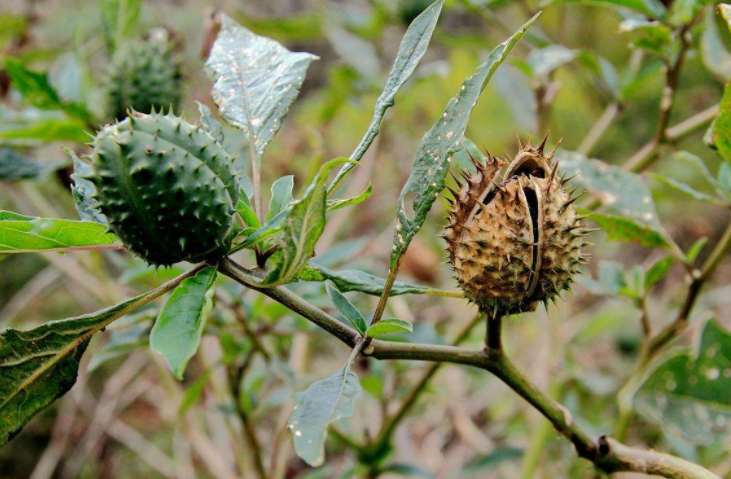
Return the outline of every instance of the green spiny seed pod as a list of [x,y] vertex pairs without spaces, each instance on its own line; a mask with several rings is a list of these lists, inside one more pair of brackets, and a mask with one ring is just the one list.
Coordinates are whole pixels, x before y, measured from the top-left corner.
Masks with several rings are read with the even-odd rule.
[[561,291],[568,289],[583,260],[580,249],[587,244],[584,238],[588,231],[581,222],[582,217],[576,213],[573,203],[576,199],[564,190],[566,179],[557,177],[558,162],[552,162],[553,153],[544,155],[545,140],[537,149],[526,144],[509,165],[503,179],[498,174],[505,163],[489,154],[485,165],[473,157],[476,174],[461,173],[466,182],[458,182],[458,191],[453,190],[446,235],[447,250],[458,281],[466,296],[483,311],[510,314],[534,310],[538,303],[554,300]]
[[183,260],[193,262],[217,259],[227,252],[230,245],[234,211],[238,200],[238,180],[232,158],[203,127],[189,124],[179,117],[154,113],[148,115],[135,112],[124,121],[104,127],[92,142],[93,152],[89,157],[93,173],[86,177],[96,185],[95,206],[108,218],[110,228],[128,248],[153,265],[169,265]]
[[167,43],[162,41],[135,41],[119,49],[108,65],[102,82],[105,100],[106,113],[111,118],[121,119],[126,117],[129,109],[144,113],[148,113],[163,108],[177,108],[181,100],[182,78],[179,63],[174,58]]

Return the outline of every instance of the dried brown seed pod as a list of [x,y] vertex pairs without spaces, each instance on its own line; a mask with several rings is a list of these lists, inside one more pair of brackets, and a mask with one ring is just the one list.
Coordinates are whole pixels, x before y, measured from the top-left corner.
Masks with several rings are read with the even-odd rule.
[[498,176],[505,162],[488,153],[485,165],[472,156],[476,173],[461,172],[464,182],[457,179],[458,191],[453,190],[446,234],[447,250],[458,281],[466,296],[485,312],[504,314],[513,314],[534,310],[538,303],[554,300],[560,292],[569,288],[573,278],[584,261],[580,251],[586,244],[585,237],[588,232],[572,204],[579,197],[573,197],[563,189],[566,181],[557,175],[558,161],[553,162],[553,152],[544,154],[545,140],[537,147],[520,145],[520,151],[510,163],[503,177]]

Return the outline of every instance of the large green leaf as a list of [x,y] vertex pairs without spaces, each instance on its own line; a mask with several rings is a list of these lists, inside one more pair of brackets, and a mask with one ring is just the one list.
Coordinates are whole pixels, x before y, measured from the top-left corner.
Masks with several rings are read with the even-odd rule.
[[350,369],[357,354],[352,354],[344,366],[333,375],[312,384],[303,392],[297,395],[295,410],[288,422],[288,426],[293,433],[295,453],[312,467],[320,466],[324,461],[324,446],[329,425],[336,421],[353,416],[355,402],[361,392],[361,387],[357,376]]
[[0,211],[0,253],[20,253],[29,252],[107,249],[117,241],[117,237],[110,233],[106,233],[106,227],[96,222],[29,217],[5,211]]
[[708,444],[719,438],[728,438],[731,431],[731,333],[723,328],[714,320],[709,320],[703,330],[699,347],[695,353],[687,352],[673,353],[653,371],[635,395],[634,406],[639,413],[649,420],[670,431],[697,443]]
[[198,349],[206,322],[213,306],[214,287],[217,271],[215,267],[206,267],[193,276],[186,279],[175,289],[166,302],[155,323],[150,336],[150,346],[152,350],[162,355],[165,359],[174,376],[179,380],[183,380],[183,374],[188,363]]
[[206,65],[209,75],[214,83],[212,93],[221,115],[225,120],[242,130],[253,145],[253,149],[259,161],[265,149],[279,129],[288,110],[297,97],[309,64],[318,57],[307,53],[293,53],[275,41],[255,34],[225,15],[222,18],[222,28],[215,42]]
[[13,150],[5,148],[0,150],[0,180],[14,180],[35,179],[47,173],[63,167],[68,163],[64,160],[41,163],[33,161],[19,154]]
[[[359,162],[379,132],[381,124],[387,110],[395,104],[395,97],[397,93],[413,73],[425,53],[434,30],[442,8],[443,0],[438,0],[422,12],[410,25],[403,38],[385,86],[375,105],[374,115],[364,136],[349,158]],[[327,191],[332,192],[355,165],[351,164],[346,164],[337,175],[330,185]]]
[[626,8],[643,14],[653,18],[660,19],[664,18],[667,13],[663,4],[657,0],[545,0],[541,5],[552,5],[570,3],[581,3],[589,5],[602,5]]
[[57,321],[52,321],[30,330],[6,329],[0,333],[0,447],[15,436],[32,417],[70,389],[75,383],[80,360],[92,336],[119,318],[157,298],[177,285],[185,276],[181,276],[151,291],[95,313]]
[[[476,72],[465,80],[457,95],[449,101],[442,115],[436,123],[423,137],[414,160],[411,173],[401,192],[398,202],[397,211],[398,218],[391,258],[392,267],[404,252],[425,221],[427,214],[444,186],[452,154],[462,148],[461,140],[467,127],[470,115],[481,93],[494,73],[513,48],[537,19],[538,14],[526,23],[512,36],[493,50],[486,61],[478,67]],[[408,209],[413,210],[413,215],[408,213]]]
[[319,172],[301,199],[292,203],[287,209],[280,213],[284,215],[281,228],[280,249],[275,258],[276,264],[266,277],[262,285],[268,287],[284,284],[295,278],[299,270],[313,254],[315,245],[322,233],[325,225],[326,201],[327,193],[325,185],[329,172],[335,167],[348,159],[336,159],[330,161],[322,166]]

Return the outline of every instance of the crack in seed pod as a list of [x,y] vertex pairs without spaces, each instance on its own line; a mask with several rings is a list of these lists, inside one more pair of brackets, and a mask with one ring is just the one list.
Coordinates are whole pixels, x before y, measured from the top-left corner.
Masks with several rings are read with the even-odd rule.
[[520,150],[508,166],[504,175],[499,174],[505,163],[488,152],[485,164],[470,155],[477,172],[473,174],[462,171],[453,176],[458,189],[449,188],[452,195],[444,237],[447,243],[447,251],[457,279],[467,298],[482,310],[511,314],[534,310],[538,303],[552,301],[564,290],[568,290],[574,276],[586,260],[581,254],[586,228],[580,221],[584,218],[576,213],[574,203],[581,195],[573,196],[564,190],[565,180],[557,175],[558,161],[553,161],[554,150],[548,154],[544,153],[547,137],[536,147],[518,142]]

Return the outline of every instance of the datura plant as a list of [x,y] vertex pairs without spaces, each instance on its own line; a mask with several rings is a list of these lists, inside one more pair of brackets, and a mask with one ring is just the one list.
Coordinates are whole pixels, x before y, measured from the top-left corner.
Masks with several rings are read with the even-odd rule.
[[[219,117],[246,139],[244,151],[234,151],[217,116],[202,104],[198,122],[178,115],[180,73],[166,46],[142,42],[118,48],[103,81],[109,116],[116,121],[98,129],[86,151],[75,154],[72,192],[81,220],[40,218],[0,211],[0,254],[116,250],[108,256],[118,261],[121,250],[132,252],[158,271],[187,261],[188,270],[151,290],[97,312],[51,322],[27,330],[8,328],[0,333],[0,445],[6,444],[36,415],[73,387],[83,357],[93,337],[103,333],[113,322],[170,293],[156,315],[149,339],[150,348],[164,359],[174,377],[182,380],[215,308],[241,308],[231,296],[242,289],[218,287],[219,275],[265,296],[328,332],[352,351],[337,373],[313,383],[295,397],[288,423],[296,454],[312,467],[324,464],[326,433],[333,423],[352,417],[361,387],[354,365],[357,358],[435,362],[398,414],[385,416],[381,432],[362,443],[338,429],[337,436],[354,448],[363,477],[378,477],[392,449],[392,434],[440,363],[455,363],[491,372],[543,415],[559,433],[571,442],[577,454],[605,473],[630,471],[674,478],[717,478],[699,465],[663,453],[629,447],[620,442],[636,406],[662,422],[668,381],[687,394],[694,394],[689,371],[710,372],[729,389],[726,374],[705,363],[712,357],[677,356],[661,366],[663,376],[645,381],[651,363],[684,328],[698,292],[731,244],[731,235],[726,235],[701,270],[692,266],[699,247],[685,254],[660,225],[647,187],[636,173],[649,164],[660,143],[669,144],[682,133],[680,127],[666,133],[665,123],[649,149],[623,170],[564,150],[546,151],[546,138],[536,147],[522,144],[512,160],[481,153],[464,135],[473,109],[494,73],[537,20],[537,14],[495,48],[459,88],[422,139],[398,201],[388,273],[384,279],[357,271],[333,271],[312,260],[330,212],[366,201],[372,188],[353,198],[337,198],[338,191],[379,134],[386,113],[423,58],[444,3],[440,0],[426,7],[411,1],[419,12],[406,31],[365,135],[349,157],[324,162],[300,197],[295,200],[291,175],[273,182],[270,205],[262,204],[262,158],[299,92],[314,54],[291,52],[272,39],[259,36],[224,15],[206,65]],[[674,260],[691,270],[691,291],[678,320],[645,342],[639,366],[619,397],[620,423],[615,439],[586,429],[568,410],[529,381],[509,359],[500,339],[502,319],[534,310],[568,290],[585,262],[589,217],[577,211],[577,198],[566,184],[573,175],[578,187],[591,191],[598,200],[581,204],[610,237],[668,250],[669,258],[648,272],[638,290],[623,283],[623,291],[644,290],[660,280]],[[476,322],[472,322],[452,346],[390,340],[388,334],[413,332],[409,320],[384,317],[389,297],[403,294],[449,296],[475,303],[488,332],[484,347],[469,349],[459,346]],[[437,290],[396,280],[404,255],[442,193],[448,198],[445,238],[448,256],[461,292]],[[272,477],[265,466],[266,449],[257,439],[242,388],[247,363],[234,345],[224,362],[233,385],[234,409],[238,411],[258,478]],[[709,136],[722,155],[728,155],[731,95],[728,91]],[[293,292],[296,282],[319,282],[342,321]],[[703,342],[729,361],[730,335],[714,323],[708,323]],[[372,314],[359,311],[343,293],[358,292],[380,298]],[[540,90],[545,80],[537,70],[543,63],[529,59],[522,64]],[[242,312],[240,325],[262,355],[267,353]],[[32,99],[30,86],[16,70],[10,76],[21,92]],[[683,61],[675,56],[666,61],[671,76]],[[720,428],[727,407],[712,411]],[[656,15],[645,6],[655,2],[638,2],[642,15]],[[43,78],[33,76],[36,85],[51,88]],[[213,329],[225,331],[229,324],[222,321]],[[632,296],[641,303],[644,292]]]

